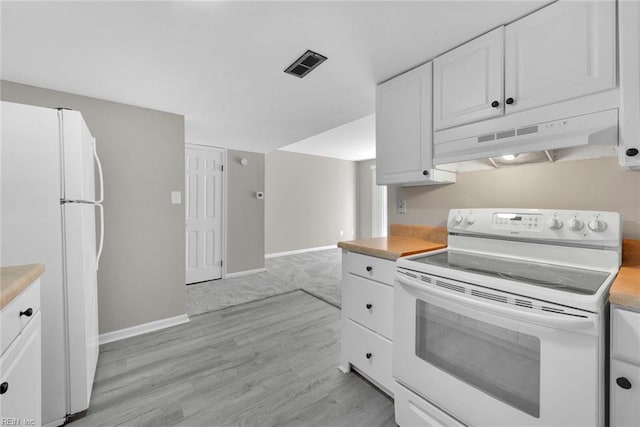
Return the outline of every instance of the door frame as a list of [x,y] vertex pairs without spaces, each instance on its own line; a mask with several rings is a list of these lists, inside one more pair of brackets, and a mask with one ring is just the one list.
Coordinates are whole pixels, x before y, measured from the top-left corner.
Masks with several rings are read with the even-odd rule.
[[[221,153],[223,170],[221,175],[222,181],[221,187],[222,189],[222,208],[221,212],[222,216],[221,223],[222,228],[221,232],[222,258],[222,264],[221,277],[222,279],[226,278],[227,272],[227,208],[227,183],[226,174],[228,173],[227,166],[227,155],[228,151],[226,148],[192,143],[185,143],[185,161],[186,159],[186,150],[190,148],[193,149],[213,151]],[[184,223],[186,229],[186,217],[187,211],[185,205],[184,216]],[[185,276],[186,274],[186,264],[185,266]],[[185,182],[185,192],[186,190],[186,181]],[[186,179],[186,170],[184,174]]]

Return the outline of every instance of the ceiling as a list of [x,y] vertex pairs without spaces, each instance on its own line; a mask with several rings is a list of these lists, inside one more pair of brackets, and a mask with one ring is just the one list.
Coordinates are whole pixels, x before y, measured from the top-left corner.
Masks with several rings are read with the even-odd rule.
[[[380,83],[484,32],[539,8],[549,1],[416,1],[240,2],[147,2],[1,2],[1,79],[185,115],[186,142],[260,152],[267,152],[313,136],[356,120],[355,128],[371,123],[375,105],[375,85]],[[329,59],[302,80],[282,71],[308,49],[324,54]],[[329,144],[328,138],[318,137],[318,147]]]
[[280,150],[288,151],[319,156],[329,157],[353,161],[358,161],[376,158],[375,139],[375,114],[372,114],[343,125],[304,139],[293,144],[280,148]]

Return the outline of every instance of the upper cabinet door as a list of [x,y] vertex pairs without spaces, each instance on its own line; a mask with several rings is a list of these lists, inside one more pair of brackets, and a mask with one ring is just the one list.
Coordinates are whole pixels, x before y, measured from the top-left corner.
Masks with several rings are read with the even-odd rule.
[[[376,175],[378,184],[395,184],[427,180],[432,161],[432,111],[431,106],[432,64],[429,62],[377,86],[376,107]],[[423,175],[426,169],[428,175]]]
[[434,128],[438,130],[503,114],[503,77],[504,27],[500,27],[494,30],[434,59]]
[[506,26],[505,43],[505,92],[506,114],[570,99],[616,87],[616,61],[615,2],[602,0],[596,1],[573,2],[571,1],[555,3]]

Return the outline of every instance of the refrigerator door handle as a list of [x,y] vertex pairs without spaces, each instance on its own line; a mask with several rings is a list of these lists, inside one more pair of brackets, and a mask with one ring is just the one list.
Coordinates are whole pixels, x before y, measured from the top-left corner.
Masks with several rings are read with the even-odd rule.
[[97,146],[95,137],[92,144],[93,146],[93,155],[97,166],[100,183],[100,195],[99,199],[94,202],[100,205],[104,200],[104,180],[102,167],[101,162],[98,156],[97,151]]
[[103,205],[99,204],[95,204],[95,206],[99,208],[100,216],[100,239],[97,253],[96,258],[96,270],[99,270],[99,263],[101,255],[102,255],[104,240],[105,233],[104,232],[104,212]]

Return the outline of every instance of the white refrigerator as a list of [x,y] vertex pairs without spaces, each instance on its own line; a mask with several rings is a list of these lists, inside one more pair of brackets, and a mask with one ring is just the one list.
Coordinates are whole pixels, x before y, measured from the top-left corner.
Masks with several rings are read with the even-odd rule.
[[[98,356],[97,268],[104,238],[102,169],[96,151],[96,142],[79,112],[63,109],[54,109],[2,102],[0,108],[1,125],[0,156],[0,212],[0,266],[45,263],[46,270],[41,279],[42,347],[42,425],[62,425],[68,416],[88,409]],[[96,198],[94,175],[98,171],[98,194]],[[100,230],[96,234],[96,215],[100,215]]]

